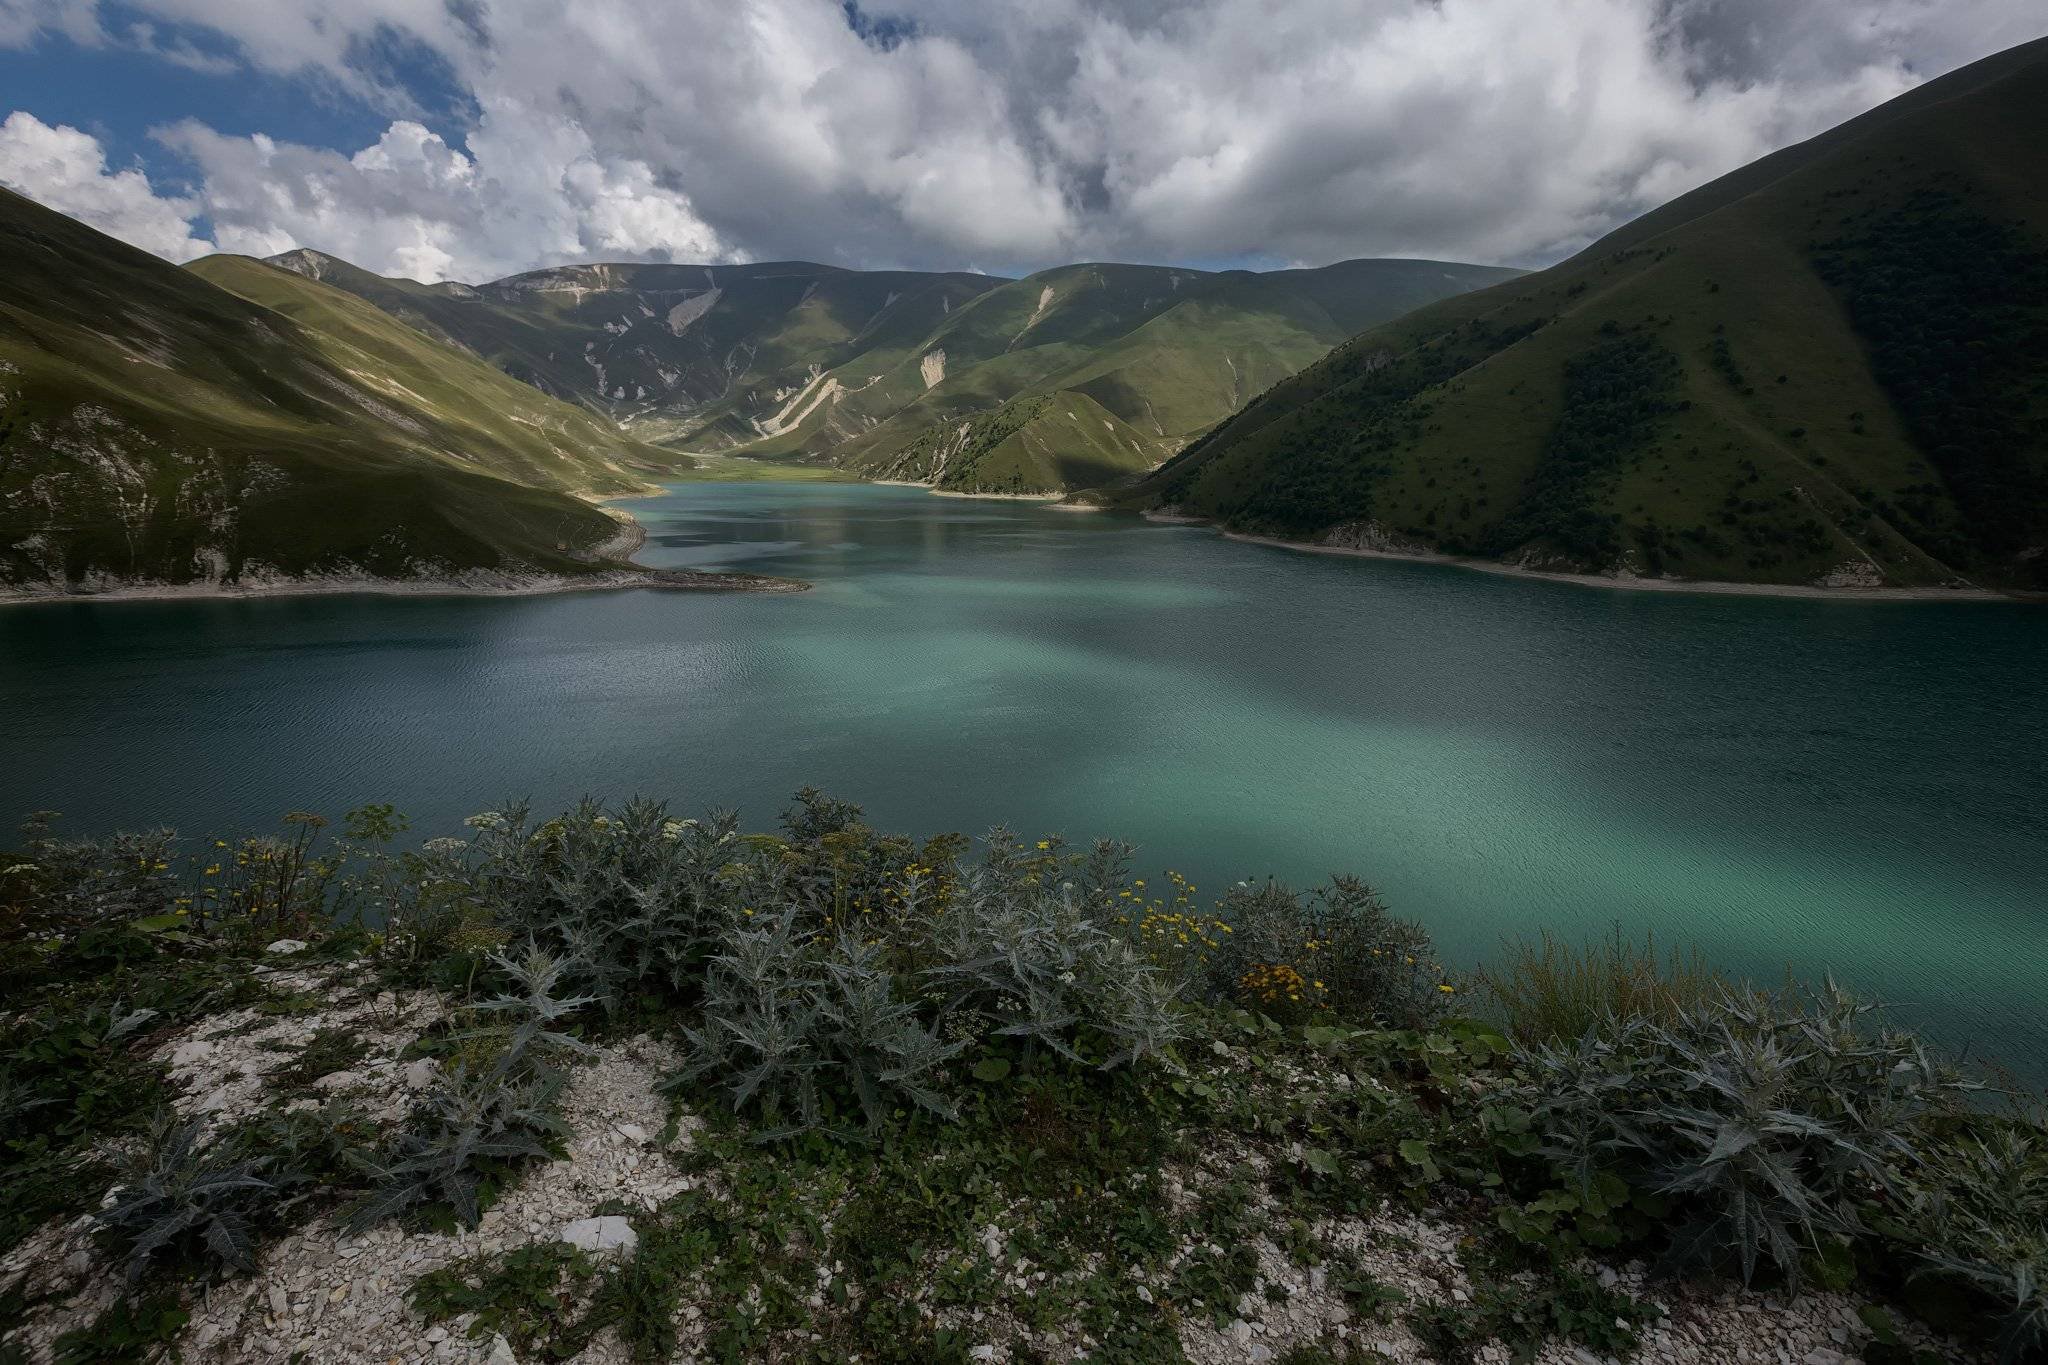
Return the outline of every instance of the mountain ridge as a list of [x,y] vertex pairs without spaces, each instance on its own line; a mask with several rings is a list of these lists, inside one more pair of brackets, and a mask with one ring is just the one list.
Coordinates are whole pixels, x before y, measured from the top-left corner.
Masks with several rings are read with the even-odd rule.
[[[1367,324],[1452,292],[1520,274],[1507,268],[1407,259],[1349,261],[1326,267],[1258,273],[1081,261],[1018,279],[953,272],[860,271],[805,262],[706,265],[609,262],[546,268],[479,284],[427,285],[377,276],[303,248],[272,259],[283,267],[314,274],[556,396],[579,403],[668,448],[832,463],[873,478],[918,462],[911,451],[1025,396],[1071,392],[1132,430],[1114,441],[1125,474],[1147,469],[1250,397]],[[1049,466],[1029,461],[984,472],[1011,491],[1066,491],[1071,485],[1037,486]],[[1200,302],[1223,326],[1173,328],[1172,313]]]
[[1275,387],[1155,472],[1094,495],[1099,503],[1175,510],[1241,532],[1309,543],[1490,559],[1527,568],[1645,578],[1909,588],[1965,583],[2024,593],[2048,588],[2048,311],[2048,163],[2035,132],[2048,117],[2048,39],[1984,60],[1651,212],[1561,264],[1514,282],[1442,301],[1363,333]]

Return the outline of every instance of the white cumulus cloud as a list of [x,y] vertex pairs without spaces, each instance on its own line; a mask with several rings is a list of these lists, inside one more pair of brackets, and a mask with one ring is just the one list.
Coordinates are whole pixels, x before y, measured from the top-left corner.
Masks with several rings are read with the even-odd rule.
[[178,262],[210,252],[212,244],[194,235],[189,220],[195,209],[191,199],[156,194],[147,176],[138,169],[109,170],[100,141],[88,133],[66,126],[50,126],[25,111],[14,111],[0,125],[0,184],[131,244]]
[[[2046,27],[2037,0],[1562,0],[1156,0],[663,0],[265,0],[125,0],[119,21],[167,57],[192,38],[253,68],[362,100],[390,122],[372,148],[323,150],[174,123],[161,134],[196,171],[195,200],[233,250],[313,245],[382,271],[474,279],[537,265],[611,257],[681,260],[808,258],[859,266],[1030,268],[1072,259],[1329,261],[1350,255],[1407,254],[1540,265],[1702,182]],[[118,29],[94,0],[0,0],[1,44]]]

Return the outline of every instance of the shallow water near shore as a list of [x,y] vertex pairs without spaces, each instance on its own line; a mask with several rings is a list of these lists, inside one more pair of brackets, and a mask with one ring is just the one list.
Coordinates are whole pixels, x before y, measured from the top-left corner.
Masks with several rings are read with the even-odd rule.
[[338,598],[62,604],[0,615],[0,820],[52,807],[75,832],[173,821],[192,834],[269,826],[281,812],[395,801],[421,836],[459,831],[461,816],[523,793],[549,809],[584,795],[659,794],[687,811],[728,804],[763,828],[806,782],[863,803],[879,827],[1117,834],[1140,844],[1140,876],[1174,866],[1211,893],[1228,878],[1358,872],[1435,932],[1450,962],[1469,965],[1515,935],[1654,931],[1743,971],[1823,973],[1899,1002],[1905,1020],[2048,1081],[2048,615],[2022,604],[1837,602],[1594,591],[1422,564],[1317,557],[1226,541],[1211,531],[852,483],[691,483],[627,505],[649,528],[643,564],[800,576],[815,590],[790,597],[621,592],[523,598]]

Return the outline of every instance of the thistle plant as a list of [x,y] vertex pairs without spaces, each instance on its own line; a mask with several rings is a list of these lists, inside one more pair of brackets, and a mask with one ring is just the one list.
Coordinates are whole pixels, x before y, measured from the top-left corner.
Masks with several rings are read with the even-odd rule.
[[352,1210],[346,1224],[356,1232],[422,1207],[443,1207],[463,1226],[474,1226],[499,1183],[524,1161],[551,1157],[569,1130],[558,1114],[558,1100],[567,1078],[549,1063],[557,1054],[589,1051],[585,1044],[553,1026],[593,1001],[591,997],[557,998],[552,992],[573,966],[536,948],[517,959],[495,954],[491,961],[516,984],[520,992],[483,1001],[474,1008],[514,1016],[512,1029],[494,1060],[480,1070],[461,1063],[422,1099],[406,1126],[378,1157],[363,1161],[373,1188]]
[[[943,997],[947,1013],[975,1013],[992,1021],[994,1036],[1020,1039],[1075,1061],[1093,1061],[1105,1069],[1128,1065],[1161,1050],[1185,1032],[1174,1006],[1175,988],[1102,910],[1091,910],[1071,882],[1048,889],[977,868],[968,874],[951,904],[937,908],[922,927],[937,962],[922,974]],[[1080,1045],[1085,1037],[1098,1045],[1094,1058],[1084,1057]]]
[[1868,1027],[1873,1007],[1857,1002],[1830,983],[1820,991],[1725,995],[1681,1012],[1670,1026],[1644,1016],[1617,1022],[1572,1043],[1523,1050],[1518,1058],[1530,1078],[1521,1095],[1550,1156],[1579,1191],[1590,1192],[1599,1173],[1614,1170],[1635,1186],[1677,1199],[1679,1216],[1664,1258],[1664,1268],[1679,1272],[1733,1257],[1747,1283],[1763,1257],[1796,1284],[1803,1254],[1820,1249],[1825,1239],[1863,1232],[1857,1206],[1874,1195],[1896,1193],[1893,1169],[1911,1160],[1930,1119],[1953,1109],[1965,1086],[1910,1036]]
[[595,994],[563,998],[554,995],[555,988],[575,970],[576,964],[560,959],[533,945],[519,958],[493,952],[489,960],[520,989],[517,995],[502,994],[471,1006],[482,1012],[512,1015],[516,1020],[498,1067],[509,1075],[525,1070],[529,1056],[537,1049],[543,1058],[562,1053],[590,1053],[589,1046],[571,1035],[552,1027],[599,999]]
[[106,1238],[124,1251],[129,1282],[137,1281],[155,1258],[167,1253],[188,1264],[195,1258],[208,1265],[246,1272],[253,1269],[256,1240],[253,1221],[260,1198],[276,1189],[263,1175],[264,1159],[243,1159],[221,1148],[201,1145],[203,1125],[196,1121],[172,1128],[165,1120],[157,1125],[150,1164],[118,1190],[112,1203],[95,1216]]
[[765,1142],[827,1125],[830,1099],[843,1094],[857,1105],[870,1127],[882,1122],[894,1097],[950,1119],[955,1110],[927,1078],[966,1045],[962,1040],[947,1041],[920,1019],[915,1005],[898,997],[881,948],[850,933],[805,935],[801,912],[791,906],[754,924],[734,925],[709,970],[700,1026],[685,1029],[691,1055],[669,1088],[704,1079],[718,1086],[736,1111],[755,1110],[762,1122],[756,1138]]
[[561,816],[535,825],[524,802],[470,818],[474,834],[465,856],[448,869],[464,903],[477,907],[509,937],[539,945],[569,964],[567,980],[613,1012],[643,993],[691,997],[710,953],[742,851],[735,816],[722,812],[702,821],[672,819],[663,803],[636,798],[614,812],[589,800]]
[[1919,1247],[1922,1275],[1961,1284],[1985,1299],[2002,1362],[2019,1362],[2048,1352],[2048,1129],[2039,1120],[1990,1123],[1990,1131],[1931,1147],[1910,1178],[1906,1230]]
[[461,1067],[423,1098],[407,1127],[393,1138],[382,1155],[365,1162],[372,1188],[345,1219],[350,1233],[360,1233],[387,1219],[429,1206],[443,1206],[464,1227],[474,1227],[498,1184],[519,1162],[550,1157],[568,1131],[555,1110],[564,1079],[556,1072],[515,1080],[494,1067],[474,1073]]

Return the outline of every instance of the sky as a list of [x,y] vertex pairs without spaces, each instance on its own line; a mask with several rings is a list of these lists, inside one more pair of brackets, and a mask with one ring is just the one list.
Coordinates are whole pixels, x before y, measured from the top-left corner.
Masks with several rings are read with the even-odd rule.
[[654,0],[0,0],[0,182],[167,259],[314,247],[383,274],[477,282],[539,267],[595,260],[721,262],[804,259],[858,268],[969,269],[1010,275],[1080,259],[1264,267],[1397,255],[1539,267],[1671,197],[1968,62],[2048,31],[2039,0]]

